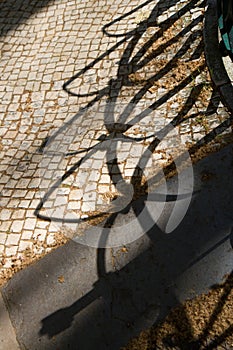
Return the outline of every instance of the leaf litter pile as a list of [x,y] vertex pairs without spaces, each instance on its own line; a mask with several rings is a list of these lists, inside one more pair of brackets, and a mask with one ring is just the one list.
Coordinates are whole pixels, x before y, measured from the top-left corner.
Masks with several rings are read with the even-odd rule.
[[167,317],[159,324],[149,329],[144,331],[136,338],[130,341],[128,345],[121,350],[133,350],[174,349],[200,350],[209,349],[233,349],[233,274],[227,276],[225,282],[221,284],[213,286],[207,294],[203,294],[191,300],[188,300],[183,304],[171,310]]

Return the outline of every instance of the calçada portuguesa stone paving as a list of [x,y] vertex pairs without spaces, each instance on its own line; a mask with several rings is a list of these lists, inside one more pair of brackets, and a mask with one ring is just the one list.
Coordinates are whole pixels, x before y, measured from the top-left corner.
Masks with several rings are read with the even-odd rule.
[[[175,148],[178,153],[200,143],[203,138],[229,117],[211,84],[204,58],[202,32],[204,6],[201,1],[128,1],[124,0],[110,1],[22,1],[16,6],[12,0],[3,0],[0,5],[1,58],[0,63],[1,78],[0,95],[1,99],[0,112],[0,173],[0,267],[3,274],[10,269],[22,266],[27,256],[39,256],[49,251],[63,239],[61,233],[66,233],[65,223],[45,220],[34,215],[44,195],[58,178],[74,165],[79,164],[75,171],[63,181],[59,188],[40,209],[40,214],[46,217],[60,215],[62,206],[62,216],[74,214],[78,219],[87,218],[110,206],[118,192],[109,175],[108,157],[109,149],[100,145],[111,132],[111,124],[118,123],[119,135],[127,137],[119,142],[117,148],[117,165],[112,162],[112,172],[119,172],[124,180],[129,183],[139,161],[154,136],[168,125],[172,126],[171,132],[164,133],[161,141],[153,151],[147,164],[147,176],[150,176],[170,162]],[[223,127],[223,133],[213,141],[212,147],[218,146],[231,130]],[[59,142],[63,145],[62,159],[55,160],[55,154],[59,148]],[[56,151],[51,161],[47,155],[54,146]],[[174,142],[174,133],[180,138],[179,148]],[[115,105],[114,113],[109,108],[106,119],[106,106]],[[87,150],[94,146],[95,153]],[[84,161],[78,162],[88,153]]]

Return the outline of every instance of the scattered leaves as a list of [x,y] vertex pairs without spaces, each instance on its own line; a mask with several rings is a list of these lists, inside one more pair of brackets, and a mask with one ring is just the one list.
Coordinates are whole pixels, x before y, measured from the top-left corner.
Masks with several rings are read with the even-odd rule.
[[63,275],[62,275],[58,277],[58,282],[60,283],[64,283],[65,281],[65,279]]
[[233,274],[226,277],[225,283],[214,286],[207,294],[203,294],[193,299],[186,302],[171,310],[167,317],[159,324],[145,331],[141,332],[137,338],[131,340],[127,346],[121,349],[123,350],[178,349],[196,349],[203,350],[208,348],[207,343],[216,342],[216,345],[209,348],[214,349],[218,349],[220,344],[225,343],[232,347],[233,341]]

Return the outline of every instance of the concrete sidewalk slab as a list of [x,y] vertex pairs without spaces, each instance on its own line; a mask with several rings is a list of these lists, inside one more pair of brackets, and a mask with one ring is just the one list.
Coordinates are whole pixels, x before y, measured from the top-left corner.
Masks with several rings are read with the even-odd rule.
[[3,299],[1,293],[0,294],[0,350],[4,350],[8,349],[11,350],[20,350],[16,337],[15,331],[12,325],[10,320],[8,311],[6,307]]

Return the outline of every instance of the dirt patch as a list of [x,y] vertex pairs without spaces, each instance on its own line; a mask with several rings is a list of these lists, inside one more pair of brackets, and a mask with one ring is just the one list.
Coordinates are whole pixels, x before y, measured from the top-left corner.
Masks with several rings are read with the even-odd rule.
[[167,349],[196,349],[200,350],[209,349],[233,349],[233,343],[233,273],[226,278],[224,283],[212,287],[210,291],[195,298],[187,301],[183,304],[173,309],[162,323],[147,330],[142,332],[138,337],[130,341],[128,345],[120,350],[138,350]]

